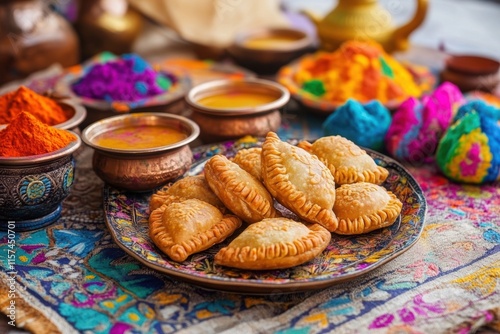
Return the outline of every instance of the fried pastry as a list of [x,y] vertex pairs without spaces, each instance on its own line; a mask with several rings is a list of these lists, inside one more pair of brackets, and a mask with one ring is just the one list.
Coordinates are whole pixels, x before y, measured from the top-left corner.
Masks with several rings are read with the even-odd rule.
[[206,202],[218,208],[223,212],[225,212],[225,206],[209,187],[204,176],[202,175],[198,175],[196,176],[187,176],[171,184],[164,187],[154,194],[152,196],[150,200],[150,212],[161,206],[168,197],[169,196],[174,196],[179,198],[188,199],[195,198]]
[[306,225],[287,218],[269,218],[250,225],[226,247],[222,248],[216,255],[214,260],[215,264],[242,269],[260,270],[289,268],[306,262],[316,257],[327,247],[331,239],[331,233],[319,224]]
[[363,150],[353,142],[341,136],[326,136],[318,139],[312,144],[306,141],[300,142],[298,146],[317,156],[328,168],[334,177],[336,184],[340,185],[361,182],[367,182],[376,184],[380,184],[385,181],[389,174],[388,170],[376,164],[374,160]]
[[391,192],[386,190],[384,187],[370,183],[360,182],[361,183],[346,184],[337,188],[337,197],[333,209],[339,220],[339,225],[335,233],[349,235],[365,233],[381,228],[392,225],[400,214],[402,209],[402,202]]
[[158,248],[170,257],[174,261],[181,262],[187,259],[191,255],[209,248],[215,244],[223,241],[241,226],[241,220],[237,217],[233,215],[228,215],[224,216],[219,209],[212,205],[203,201],[196,199],[187,199],[185,200],[175,201],[169,204],[165,204],[152,212],[149,218],[149,234],[152,240]]
[[264,186],[255,178],[235,163],[228,160],[225,156],[219,155],[215,155],[205,164],[205,177],[209,186],[229,210],[241,218],[248,223],[254,223],[266,218],[280,217],[280,213],[273,206],[273,198]]
[[262,149],[259,147],[253,147],[255,148],[243,149],[238,151],[232,160],[234,163],[238,164],[241,168],[245,170],[257,179],[262,182],[261,169],[261,155]]
[[182,200],[182,199],[176,196],[168,194],[164,191],[160,190],[158,192],[152,195],[150,200],[149,202],[149,206],[150,212],[152,212],[160,207],[165,204],[170,204],[174,202],[178,202]]
[[338,221],[332,209],[335,201],[335,184],[333,176],[325,165],[315,156],[300,148],[284,142],[273,132],[269,132],[262,147],[262,175],[265,186],[276,199],[284,206],[306,221],[312,223],[318,223],[325,227],[332,232],[337,229]]

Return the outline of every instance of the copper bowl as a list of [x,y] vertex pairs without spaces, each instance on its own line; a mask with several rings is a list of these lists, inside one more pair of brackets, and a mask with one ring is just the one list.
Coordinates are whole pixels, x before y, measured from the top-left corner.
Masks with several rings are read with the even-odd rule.
[[[82,141],[94,149],[93,160],[93,168],[95,172],[102,180],[115,187],[133,191],[150,191],[184,174],[191,166],[193,158],[189,144],[197,138],[200,132],[199,128],[196,123],[182,116],[162,113],[133,113],[129,114],[111,117],[95,122],[82,131]],[[131,126],[165,126],[182,132],[188,137],[173,144],[149,148],[133,149],[107,148],[96,143],[96,137],[103,133]]]
[[441,81],[448,81],[453,83],[459,87],[464,92],[479,90],[490,92],[494,91],[500,82],[500,77],[499,73],[500,65],[499,61],[489,58],[473,55],[456,55],[449,57],[446,61],[445,68],[441,73]]
[[[287,64],[293,60],[312,50],[313,44],[313,40],[304,32],[300,30],[292,28],[265,28],[241,33],[236,36],[235,41],[227,50],[228,53],[234,61],[240,65],[259,73],[274,73],[281,67]],[[277,42],[265,42],[266,39],[275,39]]]
[[[190,118],[200,126],[200,139],[206,143],[239,138],[247,135],[264,136],[270,131],[277,131],[281,123],[281,109],[289,102],[290,94],[286,88],[279,84],[272,81],[250,78],[235,80],[219,80],[203,83],[191,89],[186,97],[186,101],[191,110]],[[198,102],[202,99],[211,96],[229,94],[234,91],[270,95],[274,99],[270,102],[255,106],[227,108],[218,108],[208,107]]]

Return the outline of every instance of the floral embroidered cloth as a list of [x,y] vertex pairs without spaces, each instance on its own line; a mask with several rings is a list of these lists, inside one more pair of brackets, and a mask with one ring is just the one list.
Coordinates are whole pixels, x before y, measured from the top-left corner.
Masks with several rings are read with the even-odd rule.
[[[466,186],[452,183],[429,167],[408,167],[424,191],[428,204],[426,225],[419,241],[405,253],[368,274],[322,290],[288,294],[247,295],[208,290],[179,281],[142,265],[115,244],[105,225],[102,207],[102,183],[91,169],[91,150],[87,148],[78,154],[75,186],[64,204],[63,213],[58,222],[48,228],[29,232],[16,232],[15,275],[7,275],[8,238],[5,232],[0,233],[1,272],[0,277],[0,307],[7,315],[9,278],[15,278],[16,295],[16,324],[36,333],[241,333],[366,333],[469,333],[486,324],[500,331],[500,188],[497,184],[481,186]],[[284,130],[294,133],[292,125]]]

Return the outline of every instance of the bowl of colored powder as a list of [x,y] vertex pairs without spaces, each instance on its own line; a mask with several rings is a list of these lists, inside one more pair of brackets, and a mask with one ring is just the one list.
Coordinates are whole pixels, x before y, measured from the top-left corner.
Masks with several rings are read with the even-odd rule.
[[185,73],[175,68],[169,68],[159,65],[152,65],[136,54],[124,54],[119,56],[106,52],[94,57],[83,64],[70,69],[70,73],[57,84],[56,90],[60,95],[74,97],[87,107],[88,115],[85,126],[100,119],[131,111],[138,112],[146,111],[150,112],[157,111],[178,113],[184,96],[191,86],[191,80]]
[[60,217],[63,201],[68,195],[74,180],[74,170],[75,166],[74,153],[81,145],[81,141],[78,135],[71,131],[57,128],[44,124],[31,114],[27,112],[22,112],[9,123],[0,133],[0,177],[2,181],[0,187],[0,229],[7,229],[9,222],[15,222],[15,230],[20,231],[36,229],[53,223]]
[[281,68],[277,76],[278,81],[290,90],[291,96],[300,103],[315,112],[328,114],[351,99],[363,104],[375,100],[392,110],[409,97],[419,97],[423,92],[432,88],[436,81],[435,76],[425,67],[406,64],[402,64],[385,52],[381,46],[374,41],[346,41],[339,49],[333,52],[320,51],[302,57],[288,65]]
[[164,113],[144,113],[132,113],[106,118],[92,124],[83,130],[82,135],[83,142],[94,149],[93,160],[93,169],[102,180],[115,187],[132,191],[148,191],[160,186],[184,174],[191,166],[193,158],[189,144],[198,138],[200,131],[196,123],[182,116]]
[[19,88],[0,96],[0,129],[4,128],[17,116],[24,111],[28,112],[44,124],[62,129],[70,130],[78,132],[78,127],[84,120],[86,116],[86,111],[84,107],[71,99],[59,99],[39,94],[32,90],[21,85]]

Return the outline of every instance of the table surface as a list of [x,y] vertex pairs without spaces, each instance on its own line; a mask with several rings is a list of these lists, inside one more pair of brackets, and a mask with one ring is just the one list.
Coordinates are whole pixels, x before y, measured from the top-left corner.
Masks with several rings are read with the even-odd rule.
[[[102,194],[103,184],[91,169],[91,149],[85,148],[78,153],[75,184],[70,195],[64,202],[62,217],[49,228],[16,234],[16,285],[17,324],[34,333],[74,333],[78,332],[97,333],[236,333],[346,333],[359,332],[392,333],[470,333],[487,324],[500,330],[500,189],[497,184],[477,186],[455,184],[440,175],[433,164],[426,166],[406,166],[422,187],[428,203],[426,223],[420,239],[412,248],[392,261],[365,275],[321,290],[286,294],[248,295],[209,290],[182,282],[148,268],[136,261],[115,244],[105,224]],[[321,136],[320,125],[324,117],[309,115],[293,106],[285,116],[281,134],[290,138],[316,138]],[[1,267],[0,278],[0,304],[4,313],[8,304],[8,281],[6,257],[8,247],[6,233],[0,234]],[[439,63],[439,54],[416,48],[405,55],[426,65]]]

